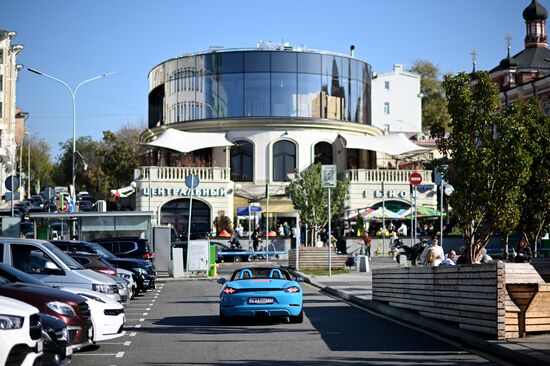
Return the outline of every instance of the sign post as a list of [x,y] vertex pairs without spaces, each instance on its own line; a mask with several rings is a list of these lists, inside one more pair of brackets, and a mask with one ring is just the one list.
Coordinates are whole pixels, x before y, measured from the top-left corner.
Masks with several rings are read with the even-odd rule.
[[185,271],[188,272],[190,267],[189,258],[190,260],[190,237],[191,231],[192,209],[192,203],[193,193],[194,189],[198,186],[200,182],[198,176],[194,174],[186,175],[185,182],[186,186],[190,189],[189,210],[188,221],[187,244],[188,248],[187,253],[186,266]]
[[336,188],[336,165],[321,165],[321,184],[323,188],[327,187],[328,195],[328,268],[328,272],[329,278],[331,275],[331,244],[332,240],[331,219],[331,188]]
[[412,172],[409,178],[409,183],[413,186],[414,208],[414,227],[410,228],[412,229],[414,234],[414,238],[413,245],[415,241],[416,243],[417,237],[417,233],[416,228],[418,224],[417,221],[417,186],[421,184],[422,182],[422,178],[421,174],[417,172]]

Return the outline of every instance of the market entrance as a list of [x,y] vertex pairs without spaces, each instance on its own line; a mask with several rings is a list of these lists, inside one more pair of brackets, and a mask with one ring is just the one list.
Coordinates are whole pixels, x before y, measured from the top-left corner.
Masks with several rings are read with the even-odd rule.
[[[169,201],[162,206],[160,214],[161,216],[160,221],[161,225],[166,225],[170,224],[176,231],[179,237],[185,239],[187,238],[188,223],[189,215],[189,206],[190,200],[186,198]],[[198,199],[193,199],[192,206],[191,231],[191,239],[205,238],[211,230],[211,209],[207,203]]]

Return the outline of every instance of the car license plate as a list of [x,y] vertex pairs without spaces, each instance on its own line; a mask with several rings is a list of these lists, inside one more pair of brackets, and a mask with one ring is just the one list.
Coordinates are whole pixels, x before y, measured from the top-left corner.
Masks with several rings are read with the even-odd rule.
[[43,351],[43,343],[42,339],[41,339],[37,341],[37,346],[36,344],[37,352],[38,353],[39,353]]
[[272,304],[274,301],[274,299],[272,298],[249,298],[248,301],[249,304]]
[[66,349],[66,355],[67,357],[72,355],[73,354],[73,350],[72,347],[67,346]]

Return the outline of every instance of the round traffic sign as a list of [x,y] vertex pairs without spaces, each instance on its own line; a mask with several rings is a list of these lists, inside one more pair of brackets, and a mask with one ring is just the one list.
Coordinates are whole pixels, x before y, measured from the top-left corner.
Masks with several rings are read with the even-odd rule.
[[192,174],[190,174],[185,177],[185,182],[186,186],[190,189],[194,189],[199,185],[200,181],[198,175]]
[[415,186],[421,184],[422,180],[422,178],[421,174],[417,172],[412,172],[409,178],[409,180],[410,184],[415,185]]

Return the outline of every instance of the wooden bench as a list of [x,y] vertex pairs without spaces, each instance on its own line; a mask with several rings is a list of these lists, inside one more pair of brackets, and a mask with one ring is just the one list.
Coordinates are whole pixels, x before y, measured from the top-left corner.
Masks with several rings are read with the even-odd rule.
[[539,274],[543,279],[546,282],[550,282],[550,258],[533,258],[531,262],[532,265]]
[[547,285],[536,269],[529,263],[506,263],[506,295],[512,302],[506,301],[506,326],[507,338],[522,337],[529,333],[544,331],[550,331],[550,284]]
[[[300,269],[328,269],[329,265],[328,260],[328,248],[326,247],[319,248],[313,247],[300,247],[299,252],[299,265]],[[338,254],[333,251],[331,254],[331,269],[345,268],[348,256],[346,255]],[[296,250],[292,248],[289,252],[289,266],[292,268],[296,268]]]

